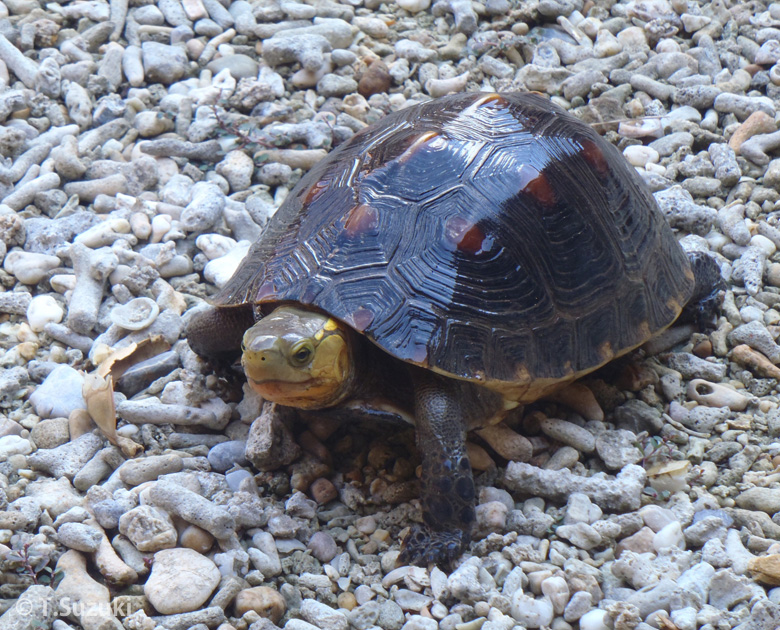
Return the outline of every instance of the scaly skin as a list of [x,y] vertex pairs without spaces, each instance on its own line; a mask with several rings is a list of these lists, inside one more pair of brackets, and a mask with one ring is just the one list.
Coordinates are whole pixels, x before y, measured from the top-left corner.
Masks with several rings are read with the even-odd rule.
[[722,278],[719,265],[713,257],[704,252],[689,252],[688,256],[690,264],[694,274],[695,284],[693,294],[684,308],[683,315],[686,319],[692,319],[700,330],[712,329],[714,319],[722,299],[721,292],[727,288]]
[[440,377],[431,372],[419,371],[415,375],[415,417],[417,445],[422,457],[421,494],[425,526],[415,526],[403,542],[403,548],[399,560],[403,563],[425,565],[429,563],[448,564],[461,554],[470,541],[475,514],[475,488],[465,444],[467,421],[456,390],[460,386],[457,381]]
[[190,320],[187,326],[186,337],[192,350],[201,356],[218,361],[233,361],[239,353],[243,336],[248,328],[254,324],[254,316],[250,305],[240,305],[242,306],[213,308],[195,314]]

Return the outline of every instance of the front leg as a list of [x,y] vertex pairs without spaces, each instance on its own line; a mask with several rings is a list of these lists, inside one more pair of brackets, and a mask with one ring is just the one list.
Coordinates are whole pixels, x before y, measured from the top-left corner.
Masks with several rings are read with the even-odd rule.
[[247,329],[254,325],[255,319],[251,305],[213,307],[196,313],[190,318],[185,335],[192,350],[201,357],[219,362],[232,362],[240,356],[242,339]]
[[437,375],[429,371],[416,371],[413,375],[415,386],[415,417],[417,446],[422,458],[421,500],[425,526],[415,526],[403,543],[400,562],[421,565],[431,563],[447,565],[461,554],[470,541],[475,514],[475,488],[465,443],[466,439],[467,417],[463,389],[471,389],[467,384]]

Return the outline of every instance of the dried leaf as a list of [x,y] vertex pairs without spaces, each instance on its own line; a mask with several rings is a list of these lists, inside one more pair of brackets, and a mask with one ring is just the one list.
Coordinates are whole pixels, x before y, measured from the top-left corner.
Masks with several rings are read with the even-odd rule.
[[659,617],[659,630],[679,630],[679,627],[667,617]]
[[131,439],[118,434],[117,439],[119,448],[126,457],[130,458],[134,458],[139,452],[143,451],[143,445],[135,442]]
[[689,460],[671,460],[655,464],[646,470],[649,477],[655,477],[663,475],[679,476],[684,476],[691,465]]
[[87,410],[95,423],[112,444],[119,445],[116,430],[117,419],[113,395],[113,381],[110,374],[105,378],[97,373],[86,374],[82,390],[83,396],[86,402]]
[[112,352],[107,358],[100,363],[95,373],[104,378],[110,374],[117,381],[126,371],[135,365],[169,350],[171,346],[162,336],[157,335]]

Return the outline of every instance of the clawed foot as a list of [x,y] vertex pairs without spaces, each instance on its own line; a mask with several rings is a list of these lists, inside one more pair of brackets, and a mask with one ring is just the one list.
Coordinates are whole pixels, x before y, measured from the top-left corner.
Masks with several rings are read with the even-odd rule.
[[470,540],[470,536],[462,530],[442,531],[435,531],[424,525],[415,525],[403,541],[401,554],[398,559],[400,565],[410,564],[420,566],[427,566],[432,563],[441,567],[449,567],[464,551]]
[[688,257],[694,274],[695,282],[694,292],[689,302],[684,309],[692,318],[701,332],[708,332],[714,329],[717,312],[721,304],[726,285],[722,278],[719,265],[713,257],[703,252],[689,252]]

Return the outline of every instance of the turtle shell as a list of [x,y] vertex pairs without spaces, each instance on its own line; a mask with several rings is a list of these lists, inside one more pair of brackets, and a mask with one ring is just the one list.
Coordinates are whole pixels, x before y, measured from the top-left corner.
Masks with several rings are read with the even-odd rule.
[[445,97],[399,111],[366,128],[339,147],[302,177],[216,301],[224,305],[254,302],[265,312],[278,303],[299,303],[324,311],[360,332],[395,358],[456,377],[514,390],[514,399],[537,397],[538,384],[568,381],[639,345],[674,320],[693,291],[693,276],[687,259],[640,177],[615,149],[590,128],[540,95],[528,93],[471,93]]

